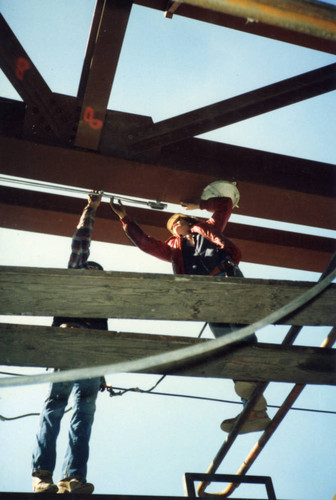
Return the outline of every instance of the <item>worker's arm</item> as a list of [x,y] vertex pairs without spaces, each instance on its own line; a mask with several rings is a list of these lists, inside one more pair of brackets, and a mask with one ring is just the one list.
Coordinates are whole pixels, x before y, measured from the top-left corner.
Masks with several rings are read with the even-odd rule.
[[68,268],[84,268],[89,257],[91,240],[94,224],[96,211],[100,204],[103,192],[101,191],[92,191],[88,196],[88,202],[83,211],[72,239],[72,252],[68,264]]
[[211,225],[221,232],[223,232],[231,215],[232,211],[232,200],[227,197],[214,197],[207,200],[200,200],[199,203],[180,202],[181,206],[187,210],[193,210],[197,209],[206,210],[213,213],[212,217],[207,220],[207,224]]
[[115,214],[119,217],[126,235],[132,242],[136,246],[143,251],[162,260],[171,261],[173,249],[165,242],[163,242],[147,235],[128,215],[126,209],[119,199],[117,204],[115,203],[114,198],[111,198],[110,203],[111,208]]

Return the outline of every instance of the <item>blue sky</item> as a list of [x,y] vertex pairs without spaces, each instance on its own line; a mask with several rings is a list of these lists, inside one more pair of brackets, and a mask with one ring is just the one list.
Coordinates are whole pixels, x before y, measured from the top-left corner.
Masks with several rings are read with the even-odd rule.
[[[132,12],[109,104],[110,109],[147,115],[158,121],[335,62],[334,56],[173,16],[172,20],[165,19],[162,13],[134,6]],[[95,484],[97,493],[183,496],[182,475],[186,472],[205,472],[226,436],[219,428],[220,421],[240,413],[240,405],[132,393],[111,399],[107,394],[100,394],[91,444],[88,479]],[[0,10],[53,92],[76,95],[95,2],[90,0],[0,0]],[[299,500],[329,500],[336,493],[334,452],[336,443],[334,433],[335,415],[291,411],[250,470],[250,474],[271,475],[277,497]],[[336,163],[335,124],[336,98],[333,92],[204,135],[213,140],[320,161]],[[0,438],[6,453],[0,461],[0,491],[31,491],[30,458],[38,423],[37,416],[24,419],[0,423]],[[2,265],[66,267],[71,239],[11,230],[0,230],[0,261]],[[108,270],[171,273],[170,266],[147,256],[134,248],[101,243],[93,241],[91,256]],[[239,402],[230,380],[199,379],[167,377],[159,387],[159,391],[219,398]],[[0,414],[9,417],[40,410],[48,387],[42,386],[0,390]],[[197,336],[202,324],[110,320],[109,329],[114,330]],[[311,386],[305,389],[295,406],[336,411],[335,387]],[[316,281],[320,275],[287,269],[253,265],[243,262],[241,268],[247,277],[293,279]],[[218,472],[235,474],[259,436],[255,433],[239,437]],[[121,375],[106,378],[115,386],[150,388],[158,376]],[[305,328],[296,344],[319,346],[329,331],[325,328]],[[272,383],[267,389],[266,398],[271,405],[281,404],[293,385]],[[259,341],[280,343],[287,329],[283,327],[269,327],[258,333]],[[59,438],[58,463],[54,478],[58,478],[66,441],[68,415]],[[20,99],[4,76],[0,74],[0,96]],[[253,496],[253,489],[241,488],[236,492],[239,497]],[[39,324],[50,324],[50,318],[38,318]],[[264,495],[263,488],[257,487],[255,497]],[[22,373],[28,371],[15,367],[13,371]],[[271,408],[268,413],[273,417],[275,410]]]

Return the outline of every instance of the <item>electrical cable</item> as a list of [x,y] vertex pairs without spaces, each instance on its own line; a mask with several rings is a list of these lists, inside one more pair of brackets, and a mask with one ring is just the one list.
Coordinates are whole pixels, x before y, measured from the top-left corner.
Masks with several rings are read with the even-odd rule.
[[[13,417],[5,417],[2,415],[0,415],[0,421],[11,421],[27,417],[34,416],[38,416],[41,414],[39,413],[28,413],[26,414],[25,414]],[[72,406],[64,411],[64,414],[67,413],[72,410]]]
[[[172,393],[156,392],[152,392],[151,393],[152,389],[148,390],[144,390],[137,388],[124,388],[113,386],[113,389],[123,391],[119,394],[111,394],[111,396],[120,396],[127,392],[135,392],[143,394],[157,395],[162,396],[176,397],[214,402],[225,403],[230,404],[243,405],[243,403],[238,401],[226,400],[217,398],[213,398],[202,396],[198,396],[182,394]],[[318,413],[327,414],[331,414],[336,415],[336,411],[330,410],[320,410],[316,409],[295,407],[290,407],[291,410],[311,412]],[[275,405],[267,404],[267,407],[278,409],[282,407],[279,405]]]
[[[159,379],[157,383],[148,390],[144,390],[137,387],[129,388],[125,388],[114,386],[107,386],[105,387],[109,393],[110,397],[121,396],[129,392],[136,392],[136,393],[153,395],[169,397],[173,397],[197,400],[230,404],[240,405],[244,404],[242,402],[208,397],[174,393],[156,392],[152,392],[166,375],[164,375]],[[315,413],[336,415],[336,411],[330,410],[321,410],[309,408],[291,407],[290,410],[301,411]],[[0,421],[10,421],[31,416],[39,416],[41,413],[29,413],[14,417],[5,417],[0,414]],[[277,405],[267,404],[268,408],[273,408],[278,409],[282,406]],[[66,413],[70,411],[73,407],[69,407],[65,412]],[[0,372],[2,374],[7,374],[7,372]],[[116,390],[120,392],[115,392]]]
[[220,338],[199,344],[164,353],[135,360],[91,367],[73,369],[55,372],[50,374],[25,376],[18,378],[12,377],[0,379],[0,387],[5,387],[36,384],[44,382],[53,382],[70,381],[101,376],[111,373],[143,372],[147,370],[171,368],[196,359],[198,360],[220,351],[227,346],[242,340],[252,333],[268,325],[276,322],[285,317],[314,298],[330,285],[336,276],[336,268],[322,280],[295,299],[263,318],[252,324],[230,333]]

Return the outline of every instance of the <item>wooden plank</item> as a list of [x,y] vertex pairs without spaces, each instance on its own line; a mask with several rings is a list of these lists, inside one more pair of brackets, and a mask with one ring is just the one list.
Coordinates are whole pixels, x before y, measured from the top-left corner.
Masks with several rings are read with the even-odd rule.
[[[226,236],[233,240],[239,247],[243,254],[243,261],[275,266],[281,265],[290,268],[314,271],[323,271],[331,256],[336,250],[336,243],[334,239],[263,228],[234,223],[229,223],[225,231]],[[76,225],[78,214],[82,211],[85,201],[75,198],[6,187],[0,187],[0,226],[14,229],[66,236],[71,236]],[[96,218],[94,234],[95,240],[113,243],[132,245],[131,241],[127,238],[122,230],[120,222],[111,211],[107,203],[102,203]],[[151,235],[162,240],[166,240],[169,234],[166,228],[166,222],[170,216],[168,212],[153,211],[132,207],[129,211],[136,221]]]
[[[99,317],[201,321],[249,324],[260,320],[310,289],[313,284],[307,282],[199,276],[90,271],[84,270],[52,269],[0,266],[0,314],[84,317]],[[332,284],[310,303],[278,323],[283,324],[322,326],[336,326],[336,320],[336,285]]]
[[[55,367],[63,369],[102,365],[134,360],[198,344],[208,340],[172,336],[137,334],[121,332],[104,332],[97,330],[78,330],[25,325],[4,324],[0,325],[0,364],[16,366]],[[195,362],[171,369],[153,368],[143,371],[147,373],[157,373],[186,376],[241,379],[248,380],[287,382],[309,384],[321,384],[336,385],[336,350],[298,346],[286,346],[260,343],[253,346],[247,346],[241,344],[224,348],[221,353],[211,357],[207,356],[206,360]]]
[[336,64],[332,64],[325,67],[296,76],[223,101],[188,112],[153,124],[135,131],[131,138],[129,147],[131,151],[136,152],[143,151],[173,143],[223,127],[289,105],[336,89]]

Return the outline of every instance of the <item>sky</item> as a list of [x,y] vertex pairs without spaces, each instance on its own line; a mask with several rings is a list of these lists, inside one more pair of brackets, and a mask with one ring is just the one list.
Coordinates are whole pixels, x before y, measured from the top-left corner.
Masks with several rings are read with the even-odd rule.
[[[334,56],[174,16],[170,21],[159,11],[133,6],[108,108],[151,116],[155,122],[335,62]],[[228,400],[233,403],[135,393],[110,398],[107,393],[99,394],[91,444],[88,480],[95,483],[95,493],[183,496],[182,477],[185,472],[205,472],[226,437],[219,427],[222,420],[239,414],[241,407],[230,379],[194,379],[190,377],[166,377],[156,391]],[[53,92],[76,95],[95,2],[91,0],[0,0],[0,10]],[[250,470],[250,475],[271,475],[277,498],[296,500],[331,500],[336,491],[335,470],[335,415],[291,410]],[[201,136],[217,141],[335,164],[336,155],[335,132],[336,92],[323,95]],[[0,491],[31,492],[30,460],[39,418],[32,416],[16,420],[0,422],[0,440],[6,452],[0,459]],[[0,265],[66,268],[72,238],[0,229]],[[141,272],[171,273],[170,265],[145,255],[135,248],[93,241],[90,255],[107,270]],[[40,412],[48,385],[0,389],[0,416],[9,417]],[[109,319],[109,330],[179,335],[198,336],[202,323],[122,320]],[[296,407],[336,411],[336,387],[307,386],[295,404]],[[241,268],[246,277],[316,281],[320,274],[251,264],[242,261]],[[238,438],[219,469],[218,473],[235,473],[251,450],[261,433],[251,433]],[[107,377],[107,382],[117,387],[150,389],[160,377],[155,375],[120,374]],[[296,345],[319,346],[328,333],[329,328],[303,328]],[[264,395],[270,405],[280,405],[291,389],[293,384],[270,383]],[[259,341],[280,343],[288,328],[270,326],[257,333]],[[69,418],[68,413],[64,418],[58,442],[58,461],[54,476],[58,481],[66,443]],[[264,487],[241,487],[232,497],[249,498],[266,496]],[[21,100],[6,78],[0,73],[0,96]],[[4,372],[35,373],[39,370],[17,367],[1,367]],[[50,318],[27,318],[26,323],[51,325]],[[1,321],[19,322],[22,318],[2,316]],[[306,227],[300,230],[313,233],[315,229]],[[275,414],[276,408],[269,408],[270,417]],[[212,338],[207,329],[203,336]],[[239,213],[232,220],[239,222]]]

